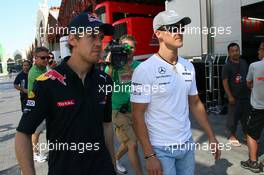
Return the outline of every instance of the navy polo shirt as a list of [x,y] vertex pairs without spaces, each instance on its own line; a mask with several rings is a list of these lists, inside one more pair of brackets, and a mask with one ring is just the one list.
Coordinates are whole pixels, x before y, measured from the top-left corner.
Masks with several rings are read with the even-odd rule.
[[93,165],[103,157],[105,163],[112,167],[112,163],[108,151],[105,146],[103,126],[103,122],[111,122],[111,111],[112,113],[110,87],[112,84],[111,78],[106,74],[94,68],[87,74],[84,83],[77,75],[67,64],[68,57],[57,67],[53,70],[48,71],[37,78],[33,89],[33,93],[29,95],[25,111],[17,128],[17,131],[28,134],[32,134],[43,120],[46,119],[47,131],[46,135],[49,148],[49,175],[68,174],[89,174],[97,168]]

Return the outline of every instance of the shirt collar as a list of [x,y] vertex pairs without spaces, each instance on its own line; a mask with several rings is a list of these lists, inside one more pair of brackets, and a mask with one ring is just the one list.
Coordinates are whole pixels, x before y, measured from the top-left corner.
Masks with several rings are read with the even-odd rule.
[[40,67],[35,64],[32,66],[37,70],[42,71],[46,71],[48,69],[45,67]]
[[[68,77],[77,77],[79,78],[77,74],[71,69],[67,63],[70,58],[70,56],[68,56],[64,58],[61,64],[61,65],[67,76]],[[88,72],[86,77],[89,76],[94,76],[96,71],[95,65],[93,65],[91,70],[89,73]]]

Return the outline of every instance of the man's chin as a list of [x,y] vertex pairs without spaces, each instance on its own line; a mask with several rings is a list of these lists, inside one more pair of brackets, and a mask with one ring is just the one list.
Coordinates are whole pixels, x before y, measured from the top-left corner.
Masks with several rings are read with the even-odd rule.
[[93,57],[89,59],[88,58],[89,63],[95,64],[98,63],[98,62],[100,58],[101,57]]
[[175,45],[176,48],[180,48],[183,47],[183,43],[179,43]]

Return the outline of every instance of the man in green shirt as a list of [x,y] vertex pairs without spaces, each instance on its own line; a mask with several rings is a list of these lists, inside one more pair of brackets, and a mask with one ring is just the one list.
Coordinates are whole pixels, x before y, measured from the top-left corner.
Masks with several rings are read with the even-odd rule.
[[[48,71],[46,67],[48,63],[49,57],[49,51],[47,48],[43,47],[39,47],[35,49],[35,57],[34,64],[31,68],[28,74],[28,93],[29,91],[28,97],[29,101],[27,102],[29,103],[31,98],[35,97],[34,96],[33,91],[32,93],[34,83],[37,78],[42,74]],[[43,121],[36,130],[32,137],[33,152],[34,160],[38,162],[42,162],[46,161],[47,157],[41,154],[38,149],[38,143],[40,134],[44,129],[45,131],[45,121]]]
[[143,175],[143,174],[137,150],[137,140],[134,132],[132,126],[131,106],[130,101],[130,89],[132,76],[134,69],[141,63],[137,61],[133,61],[133,57],[135,52],[136,41],[134,37],[130,35],[125,35],[120,38],[120,44],[126,44],[130,45],[130,52],[128,56],[128,61],[125,66],[119,69],[116,69],[111,66],[106,67],[105,72],[111,76],[114,83],[112,95],[112,110],[113,108],[112,116],[112,120],[115,127],[116,136],[121,144],[115,156],[116,160],[116,168],[119,173],[126,173],[126,169],[121,165],[119,161],[124,154],[128,151],[128,157],[134,170],[136,175]]

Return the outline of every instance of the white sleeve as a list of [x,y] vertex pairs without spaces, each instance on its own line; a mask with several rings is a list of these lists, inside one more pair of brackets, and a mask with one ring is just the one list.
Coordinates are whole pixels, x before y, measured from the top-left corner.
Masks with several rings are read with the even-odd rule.
[[253,79],[253,68],[252,64],[250,64],[248,72],[246,79],[248,81],[252,81]]
[[189,92],[189,94],[187,94],[193,96],[198,94],[198,92],[196,82],[196,75],[194,66],[192,64],[192,79],[191,86]]
[[149,72],[145,71],[143,65],[139,65],[135,70],[132,77],[131,90],[131,92],[130,101],[136,103],[150,103],[151,101],[151,88],[152,84]]

